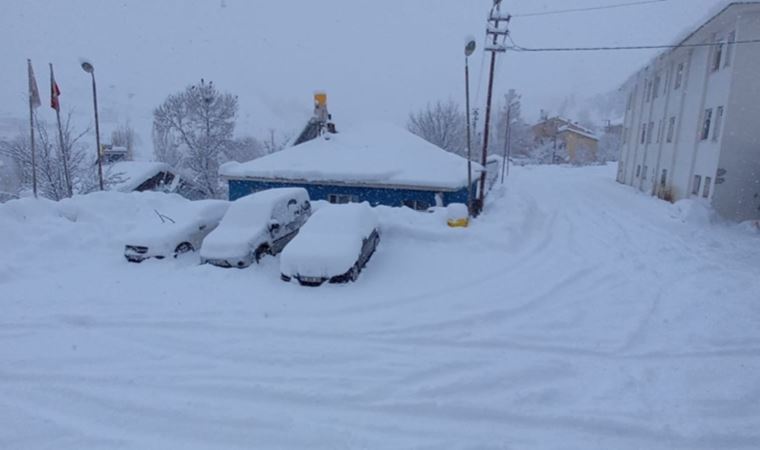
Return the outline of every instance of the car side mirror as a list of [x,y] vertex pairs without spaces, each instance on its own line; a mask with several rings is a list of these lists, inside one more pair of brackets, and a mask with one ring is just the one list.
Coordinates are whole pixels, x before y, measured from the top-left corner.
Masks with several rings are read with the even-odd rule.
[[280,225],[278,222],[273,220],[274,221],[270,221],[268,228],[268,230],[271,234],[272,233],[279,229]]

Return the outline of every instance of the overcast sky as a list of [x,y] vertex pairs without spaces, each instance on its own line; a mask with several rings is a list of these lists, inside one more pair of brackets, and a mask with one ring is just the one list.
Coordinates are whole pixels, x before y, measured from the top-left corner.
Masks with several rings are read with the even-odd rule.
[[[44,104],[49,101],[48,61],[54,63],[64,111],[73,108],[82,127],[90,124],[92,107],[89,79],[79,66],[79,57],[87,57],[95,63],[105,134],[118,122],[131,120],[149,149],[151,111],[169,94],[203,78],[240,97],[240,117],[237,134],[263,135],[268,128],[296,129],[310,113],[312,92],[318,88],[328,91],[330,108],[338,124],[358,120],[380,119],[403,124],[409,112],[437,99],[452,98],[463,103],[463,44],[466,34],[475,35],[481,43],[491,0],[266,0],[67,0],[4,0],[0,22],[0,62],[0,117],[24,118],[27,113],[25,60],[32,58]],[[512,19],[512,39],[521,46],[572,46],[658,44],[669,43],[685,29],[696,25],[720,0],[669,0],[659,3],[600,11]],[[496,82],[498,92],[513,86],[523,94],[524,112],[535,116],[540,108],[555,110],[563,99],[571,95],[582,98],[612,90],[656,53],[650,50],[609,53],[542,54],[508,53],[502,57]],[[515,14],[622,3],[624,0],[504,0],[503,8]],[[480,83],[481,52],[471,58],[472,88],[485,91],[485,72]],[[43,108],[40,116],[54,120],[52,109]],[[485,94],[473,95],[483,102]]]

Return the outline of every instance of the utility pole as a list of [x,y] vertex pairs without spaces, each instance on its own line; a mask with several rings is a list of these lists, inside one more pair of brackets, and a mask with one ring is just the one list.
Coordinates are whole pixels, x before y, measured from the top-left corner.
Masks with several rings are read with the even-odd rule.
[[[508,26],[511,19],[510,14],[502,13],[500,8],[502,0],[493,0],[493,5],[488,18],[488,23],[486,33],[490,41],[485,47],[485,51],[491,53],[488,88],[487,93],[485,118],[482,155],[481,162],[484,170],[481,174],[479,190],[480,190],[479,197],[476,208],[478,213],[483,210],[485,195],[486,167],[487,161],[491,108],[496,57],[497,53],[502,53],[506,52],[506,48],[505,41],[508,34]],[[504,28],[500,28],[501,23],[505,24]]]
[[508,160],[510,151],[511,143],[511,112],[513,104],[507,99],[508,103],[507,105],[506,118],[506,122],[505,139],[503,156],[501,178],[501,184],[504,184],[505,172],[508,172]]

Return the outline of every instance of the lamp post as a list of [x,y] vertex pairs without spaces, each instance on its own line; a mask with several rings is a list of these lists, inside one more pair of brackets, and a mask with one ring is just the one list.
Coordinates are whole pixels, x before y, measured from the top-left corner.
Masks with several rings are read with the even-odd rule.
[[468,200],[467,198],[468,217],[471,217],[472,213],[472,198],[473,200],[472,185],[471,158],[471,135],[470,112],[469,78],[469,58],[474,52],[476,48],[476,42],[474,38],[469,35],[466,39],[464,53],[465,51],[465,85],[466,103],[465,107],[466,111],[466,119],[467,159],[467,172],[468,170],[467,182]]
[[96,145],[98,169],[99,183],[100,190],[103,191],[104,189],[101,149],[99,127],[99,122],[96,83],[94,73],[94,67],[90,62],[84,61],[80,64],[83,70],[91,75],[92,83],[93,98],[95,122]]

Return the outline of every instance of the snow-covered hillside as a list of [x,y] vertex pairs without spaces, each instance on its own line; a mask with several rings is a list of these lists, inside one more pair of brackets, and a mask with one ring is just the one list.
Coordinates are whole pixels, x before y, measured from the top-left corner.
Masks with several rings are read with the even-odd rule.
[[198,254],[129,265],[122,256],[122,237],[140,224],[157,219],[153,210],[187,201],[172,195],[99,193],[56,203],[26,199],[0,204],[0,449],[150,448],[491,449],[699,449],[760,447],[760,234],[747,227],[718,223],[700,204],[667,205],[614,182],[614,166],[585,168],[519,167],[512,170],[506,187],[493,193],[487,212],[467,229],[447,229],[444,214],[423,214],[401,209],[378,208],[383,236],[377,251],[356,283],[308,288],[280,281],[277,258],[242,271],[198,265]]

